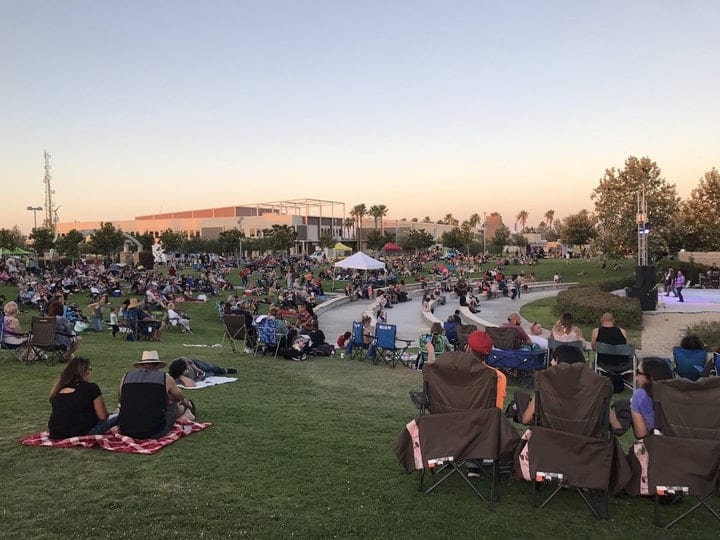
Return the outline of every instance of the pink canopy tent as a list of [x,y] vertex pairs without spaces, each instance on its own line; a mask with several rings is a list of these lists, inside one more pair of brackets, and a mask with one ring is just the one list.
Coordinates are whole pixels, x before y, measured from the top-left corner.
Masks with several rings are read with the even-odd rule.
[[392,242],[388,242],[382,247],[382,251],[388,252],[397,251],[401,251],[402,247]]

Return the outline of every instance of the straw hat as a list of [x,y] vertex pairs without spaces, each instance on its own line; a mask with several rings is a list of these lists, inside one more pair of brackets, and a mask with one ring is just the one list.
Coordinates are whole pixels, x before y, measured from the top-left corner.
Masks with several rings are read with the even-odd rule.
[[135,308],[139,307],[138,299],[133,297],[129,299],[128,309],[129,308]]
[[159,367],[164,367],[166,364],[166,362],[160,361],[158,351],[154,350],[152,351],[143,351],[141,361],[134,363],[133,366],[137,368],[141,368],[148,365],[159,365]]

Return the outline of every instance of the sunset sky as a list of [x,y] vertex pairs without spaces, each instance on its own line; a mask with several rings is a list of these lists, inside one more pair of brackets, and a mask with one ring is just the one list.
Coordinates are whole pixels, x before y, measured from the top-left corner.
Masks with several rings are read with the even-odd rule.
[[560,218],[592,205],[590,194],[608,167],[621,167],[629,155],[652,157],[684,199],[706,171],[720,167],[720,33],[717,29],[720,1],[421,1],[288,1],[190,1],[0,0],[0,174],[3,206],[0,228],[20,227],[27,235],[34,221],[28,205],[44,206],[43,149],[51,152],[55,204],[61,221],[121,220],[144,214],[294,198],[319,198],[345,201],[348,210],[357,203],[387,205],[390,218],[440,218],[449,213],[462,220],[474,213],[499,211],[510,225],[520,209],[529,211],[528,225],[537,225],[549,208]]

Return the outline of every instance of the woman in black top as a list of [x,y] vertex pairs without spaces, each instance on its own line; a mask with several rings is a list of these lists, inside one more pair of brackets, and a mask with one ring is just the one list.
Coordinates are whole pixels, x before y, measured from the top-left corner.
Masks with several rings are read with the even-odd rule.
[[104,433],[117,423],[117,415],[110,418],[101,392],[97,384],[90,382],[92,375],[92,368],[88,359],[76,357],[69,362],[54,385],[50,394],[52,411],[48,424],[50,439],[61,439],[83,435],[94,435]]

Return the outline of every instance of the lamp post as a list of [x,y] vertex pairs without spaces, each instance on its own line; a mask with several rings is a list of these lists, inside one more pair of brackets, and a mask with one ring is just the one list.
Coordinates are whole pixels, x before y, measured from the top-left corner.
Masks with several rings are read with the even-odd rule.
[[42,211],[44,209],[40,206],[27,206],[26,210],[28,211],[32,211],[34,215],[34,229],[37,229],[37,213],[38,211]]

